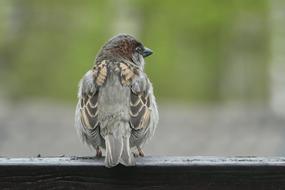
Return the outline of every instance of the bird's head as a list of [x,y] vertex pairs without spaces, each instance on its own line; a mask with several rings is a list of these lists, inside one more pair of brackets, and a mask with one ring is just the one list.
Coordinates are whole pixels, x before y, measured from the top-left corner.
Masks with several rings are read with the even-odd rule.
[[152,54],[152,50],[146,47],[132,36],[127,34],[120,34],[113,37],[108,41],[106,43],[102,48],[97,57],[97,61],[100,61],[104,59],[109,59],[118,61],[119,60],[126,60],[131,61],[135,64],[139,66],[144,64],[144,58]]

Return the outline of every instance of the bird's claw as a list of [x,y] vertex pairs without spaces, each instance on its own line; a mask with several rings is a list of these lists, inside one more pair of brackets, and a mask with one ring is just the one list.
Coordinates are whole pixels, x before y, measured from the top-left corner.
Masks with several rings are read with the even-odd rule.
[[141,148],[137,148],[138,152],[136,153],[137,152],[133,152],[133,156],[137,158],[138,157],[144,157],[144,153],[142,149]]
[[101,158],[102,156],[102,152],[99,146],[98,148],[97,146],[96,151],[96,156],[97,158]]
[[139,156],[144,157],[144,153],[142,149],[140,148],[138,148]]
[[135,152],[133,152],[133,156],[136,158],[139,157],[139,154]]

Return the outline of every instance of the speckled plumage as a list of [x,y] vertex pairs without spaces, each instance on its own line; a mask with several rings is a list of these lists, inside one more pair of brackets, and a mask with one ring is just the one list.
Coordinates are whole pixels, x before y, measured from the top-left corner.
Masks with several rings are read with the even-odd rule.
[[142,147],[153,135],[158,122],[158,113],[152,85],[144,71],[144,57],[150,55],[151,51],[145,47],[132,36],[124,34],[120,34],[109,40],[102,48],[99,52],[96,58],[94,67],[86,73],[80,82],[78,96],[79,100],[77,105],[75,117],[75,126],[84,142],[96,149],[97,155],[101,148],[106,149],[105,163],[107,167],[112,167],[120,163],[129,166],[135,164],[135,160],[130,148],[136,147],[139,151],[140,155],[143,155]]

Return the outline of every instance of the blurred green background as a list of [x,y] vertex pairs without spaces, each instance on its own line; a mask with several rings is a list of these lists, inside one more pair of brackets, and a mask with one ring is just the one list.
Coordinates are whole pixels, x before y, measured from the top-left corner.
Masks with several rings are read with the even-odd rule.
[[198,102],[218,102],[228,100],[246,100],[265,101],[268,97],[268,74],[270,29],[268,21],[269,4],[267,0],[222,0],[214,1],[210,0],[169,1],[160,0],[110,1],[90,1],[64,0],[59,1],[15,0],[0,0],[0,15],[1,23],[0,33],[1,81],[4,86],[6,95],[11,98],[42,97],[74,102],[76,97],[77,83],[86,70],[90,68],[98,50],[110,37],[118,33],[129,33],[135,36],[155,51],[154,55],[147,60],[146,70],[154,84],[156,93],[160,100],[173,99],[177,101]]
[[154,50],[154,54],[146,59],[146,71],[153,84],[159,107],[160,121],[154,138],[146,148],[146,154],[159,155],[266,155],[284,155],[285,129],[285,0],[183,0],[179,1],[161,0],[37,0],[0,0],[0,155],[19,156],[73,154],[95,154],[80,143],[73,127],[78,82],[87,70],[91,68],[97,52],[108,39],[119,33],[127,33],[133,35],[148,47]]

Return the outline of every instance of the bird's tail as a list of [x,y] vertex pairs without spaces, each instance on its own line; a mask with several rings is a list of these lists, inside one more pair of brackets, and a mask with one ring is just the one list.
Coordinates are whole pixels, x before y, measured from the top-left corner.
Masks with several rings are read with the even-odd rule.
[[119,122],[118,125],[113,126],[109,133],[105,136],[106,149],[106,153],[105,164],[107,167],[111,167],[115,166],[120,163],[124,165],[129,166],[135,165],[135,162],[133,154],[131,153],[129,141],[130,135],[130,128],[128,123],[124,122]]

